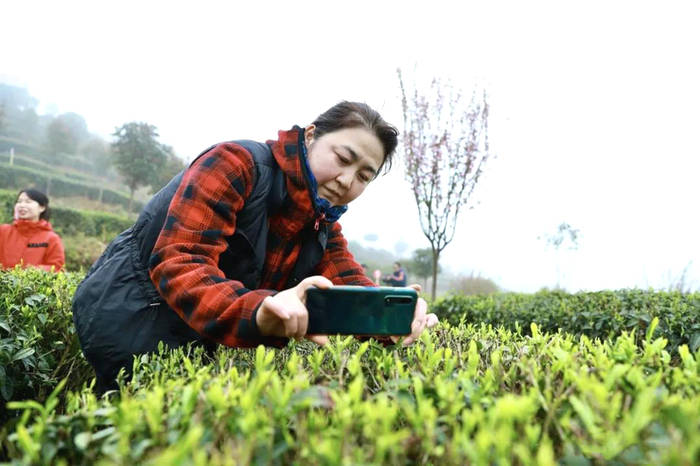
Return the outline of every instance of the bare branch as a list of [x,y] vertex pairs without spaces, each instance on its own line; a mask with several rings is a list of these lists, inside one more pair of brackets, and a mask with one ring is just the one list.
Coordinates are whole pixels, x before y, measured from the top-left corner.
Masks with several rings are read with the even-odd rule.
[[[415,81],[412,88],[408,87],[402,72],[399,68],[397,72],[401,91],[404,128],[402,140],[406,179],[410,182],[418,209],[421,227],[431,246],[436,261],[440,253],[454,238],[458,214],[463,206],[468,204],[489,156],[488,127],[489,106],[487,93],[472,92],[469,103],[460,90],[450,83],[434,77],[425,89],[419,87]],[[434,275],[433,286],[433,298],[436,285]]]

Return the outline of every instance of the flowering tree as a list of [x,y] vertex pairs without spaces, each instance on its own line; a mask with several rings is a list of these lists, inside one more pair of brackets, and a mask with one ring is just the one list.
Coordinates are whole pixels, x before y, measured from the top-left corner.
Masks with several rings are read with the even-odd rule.
[[473,92],[469,101],[448,82],[433,78],[425,92],[417,86],[409,89],[403,79],[402,72],[397,70],[401,90],[404,127],[402,140],[407,180],[411,183],[420,218],[421,227],[431,246],[433,267],[431,297],[435,299],[439,258],[441,253],[454,237],[457,218],[461,208],[467,206],[489,155],[488,132],[488,117],[489,107],[486,93]]
[[565,245],[568,250],[573,251],[577,250],[579,246],[580,230],[574,228],[566,222],[562,222],[557,228],[556,232],[553,234],[547,234],[538,236],[538,239],[545,241],[545,248],[552,248],[557,253],[556,272],[557,282],[556,289],[561,289],[561,284],[563,277],[561,262],[562,259],[559,253],[560,249]]

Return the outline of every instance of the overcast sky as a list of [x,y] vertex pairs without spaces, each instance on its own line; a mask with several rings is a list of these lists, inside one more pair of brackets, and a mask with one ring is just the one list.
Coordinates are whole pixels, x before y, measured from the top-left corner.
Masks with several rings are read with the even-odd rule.
[[[482,274],[509,290],[530,291],[559,283],[569,290],[638,287],[668,288],[687,268],[686,283],[700,288],[700,224],[698,220],[700,140],[700,17],[696,2],[593,1],[577,2],[409,2],[359,1],[279,2],[31,1],[3,1],[0,34],[0,81],[26,87],[41,103],[40,111],[76,112],[85,117],[91,131],[107,138],[115,127],[132,120],[145,121],[158,127],[162,139],[187,161],[214,142],[240,138],[267,140],[294,124],[305,125],[330,106],[343,99],[366,101],[401,129],[402,121],[396,67],[413,68],[451,79],[467,91],[476,85],[487,88],[491,104],[490,139],[494,156],[475,192],[474,209],[462,212],[454,240],[443,253],[443,263],[454,272]],[[391,174],[378,180],[353,204],[341,222],[349,239],[362,240],[369,233],[380,238],[363,244],[393,250],[398,240],[409,244],[409,249],[429,246],[422,234],[412,196],[399,163]],[[579,250],[553,252],[537,237],[554,233],[562,221],[580,230]]]

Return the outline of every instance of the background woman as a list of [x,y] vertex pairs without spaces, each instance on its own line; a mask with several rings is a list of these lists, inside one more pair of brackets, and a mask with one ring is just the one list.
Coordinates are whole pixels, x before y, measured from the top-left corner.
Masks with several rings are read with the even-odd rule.
[[58,271],[63,268],[65,261],[64,248],[59,235],[54,232],[49,221],[50,213],[48,196],[34,189],[26,189],[19,193],[14,209],[14,223],[0,225],[0,265],[4,268],[11,268],[18,264],[25,266],[33,266],[48,270]]

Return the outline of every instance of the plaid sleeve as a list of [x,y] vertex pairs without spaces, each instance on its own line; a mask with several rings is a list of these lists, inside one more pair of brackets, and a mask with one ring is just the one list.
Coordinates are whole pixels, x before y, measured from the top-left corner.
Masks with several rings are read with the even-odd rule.
[[186,171],[179,187],[171,201],[165,223],[152,252],[149,266],[151,279],[165,301],[198,333],[221,344],[234,347],[248,347],[260,344],[283,345],[287,339],[260,336],[255,322],[255,314],[264,297],[275,294],[273,290],[248,290],[241,282],[227,279],[218,266],[219,257],[227,248],[226,237],[234,234],[237,213],[241,211],[252,190],[254,179],[254,163],[250,154],[238,144],[224,143],[216,146],[202,156]]
[[341,227],[337,222],[330,224],[326,249],[321,261],[316,268],[316,273],[322,275],[331,280],[334,284],[343,285],[376,286],[363,272],[362,267],[357,263],[347,247],[348,244],[341,232]]

